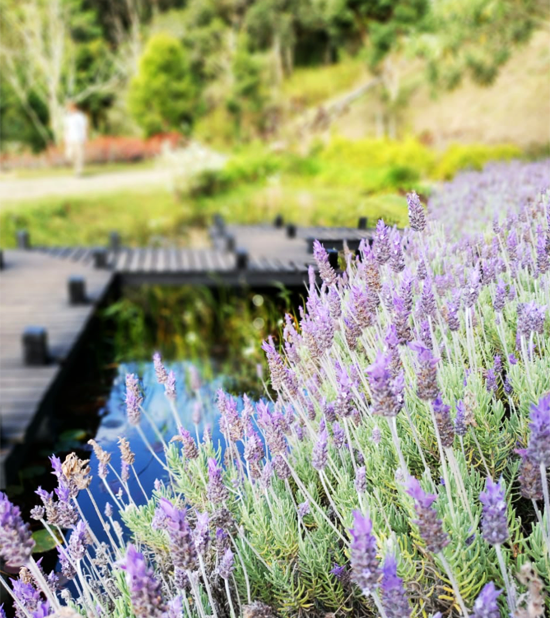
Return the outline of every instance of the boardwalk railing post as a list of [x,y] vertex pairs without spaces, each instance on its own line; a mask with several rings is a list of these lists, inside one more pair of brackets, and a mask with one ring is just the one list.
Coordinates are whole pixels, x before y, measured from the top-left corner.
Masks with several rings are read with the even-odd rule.
[[358,229],[361,230],[367,230],[368,226],[368,218],[364,216],[363,216],[359,218],[358,223]]
[[94,267],[97,268],[105,269],[108,267],[107,260],[107,252],[105,248],[100,247],[93,250]]
[[237,248],[235,252],[236,260],[236,268],[239,270],[245,270],[248,265],[248,251],[243,248]]
[[25,328],[22,338],[23,350],[23,360],[25,365],[30,366],[39,366],[46,365],[48,361],[48,353],[47,332],[45,328],[41,327],[32,326]]
[[4,257],[3,250],[0,249],[0,270],[3,270],[4,268]]
[[216,213],[213,217],[213,224],[215,228],[219,235],[223,235],[225,232],[225,221],[223,217],[218,213]]
[[229,252],[231,252],[235,250],[236,245],[235,241],[235,237],[232,235],[228,235],[224,237],[225,245],[225,250]]
[[286,234],[288,238],[295,238],[296,236],[297,229],[295,224],[288,223],[286,229]]
[[282,215],[280,214],[278,214],[275,218],[273,224],[275,228],[282,228],[284,224],[284,219]]
[[85,278],[79,275],[74,275],[69,277],[68,282],[68,287],[69,305],[81,305],[87,303],[86,289]]
[[19,230],[16,235],[17,241],[17,248],[27,250],[31,248],[30,241],[30,236],[28,230]]
[[337,250],[333,248],[327,250],[330,267],[331,265],[334,270],[339,270],[339,254]]
[[120,250],[121,244],[121,240],[120,235],[117,231],[112,231],[109,236],[109,246],[110,250],[114,252],[118,252]]

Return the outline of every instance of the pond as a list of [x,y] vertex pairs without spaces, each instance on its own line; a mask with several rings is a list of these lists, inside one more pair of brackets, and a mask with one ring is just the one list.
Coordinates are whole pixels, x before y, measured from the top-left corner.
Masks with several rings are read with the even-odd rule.
[[[109,472],[104,482],[98,475],[98,458],[91,448],[89,455],[93,478],[89,488],[96,502],[95,508],[86,492],[81,492],[79,498],[80,505],[89,522],[96,525],[93,532],[102,537],[101,527],[95,510],[96,506],[103,514],[107,503],[115,507],[113,496],[117,498],[125,493],[120,477],[122,462],[118,442],[121,437],[126,438],[135,456],[135,461],[126,485],[136,504],[140,505],[146,502],[144,492],[150,496],[156,482],[167,480],[167,473],[157,458],[164,461],[164,450],[163,439],[167,443],[178,434],[178,426],[183,426],[200,442],[207,430],[215,445],[223,446],[224,442],[217,423],[219,414],[215,403],[216,393],[227,381],[220,375],[204,381],[198,368],[191,362],[176,362],[167,364],[166,369],[175,373],[177,388],[177,398],[175,404],[179,418],[177,424],[169,401],[166,396],[164,386],[157,382],[153,362],[137,364],[121,364],[115,377],[105,406],[101,413],[101,419],[95,438],[100,447],[111,454]],[[140,376],[140,388],[143,394],[142,415],[139,429],[128,422],[125,399],[126,393],[125,377],[129,372]]]

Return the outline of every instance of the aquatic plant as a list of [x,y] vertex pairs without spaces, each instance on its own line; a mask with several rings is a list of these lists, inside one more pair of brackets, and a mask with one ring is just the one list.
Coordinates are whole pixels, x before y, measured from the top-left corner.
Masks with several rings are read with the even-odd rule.
[[[96,522],[81,522],[77,493],[88,490],[90,468],[73,455],[64,462],[51,458],[59,485],[54,493],[39,492],[42,503],[32,514],[48,529],[70,528],[69,540],[58,548],[75,587],[65,589],[56,575],[28,569],[27,552],[18,557],[23,569],[11,588],[18,616],[33,617],[48,602],[48,612],[58,616],[62,604],[87,615],[131,615],[245,617],[346,615],[384,618],[446,616],[542,618],[550,608],[550,503],[548,483],[550,420],[550,326],[550,275],[540,254],[550,255],[550,243],[537,240],[550,237],[550,192],[532,193],[507,215],[501,211],[492,227],[482,211],[477,232],[455,239],[444,230],[445,212],[441,206],[425,218],[418,197],[408,196],[414,226],[399,236],[380,227],[372,249],[365,243],[356,255],[345,252],[345,270],[333,271],[320,244],[315,249],[322,279],[311,270],[307,299],[299,320],[287,316],[281,346],[272,340],[264,342],[275,398],[254,402],[217,393],[222,441],[216,445],[207,431],[199,442],[184,425],[158,458],[164,473],[141,506],[124,481],[112,499],[121,519],[97,512],[108,539],[101,542],[93,533]],[[18,512],[2,498],[0,552],[7,556],[16,536],[29,537]],[[139,385],[131,374],[126,380],[129,423],[148,423]],[[393,268],[390,254],[376,242],[402,249],[404,268]],[[179,417],[171,385],[165,403],[173,424]],[[165,383],[170,375],[156,356],[155,373]],[[130,445],[123,442],[128,463]]]

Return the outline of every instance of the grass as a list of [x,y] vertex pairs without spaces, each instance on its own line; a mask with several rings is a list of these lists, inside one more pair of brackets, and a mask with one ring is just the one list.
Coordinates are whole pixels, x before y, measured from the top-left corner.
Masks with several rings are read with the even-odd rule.
[[296,106],[303,107],[317,105],[337,95],[350,89],[360,80],[368,78],[368,73],[364,62],[357,58],[347,58],[335,64],[318,67],[310,67],[298,68],[282,83],[282,96]]
[[129,246],[169,243],[195,245],[205,242],[203,233],[196,230],[209,223],[212,215],[218,211],[233,223],[257,223],[272,220],[278,213],[300,225],[356,225],[359,216],[366,216],[374,222],[381,217],[402,225],[406,217],[406,203],[402,196],[387,194],[371,197],[349,187],[335,187],[315,186],[307,179],[283,179],[279,184],[263,183],[244,184],[214,197],[176,199],[173,193],[164,188],[59,198],[55,197],[41,199],[30,204],[6,205],[0,214],[0,246],[5,248],[14,247],[16,231],[23,228],[29,230],[34,245],[101,245],[106,243],[110,232],[115,229],[121,234],[123,242]]

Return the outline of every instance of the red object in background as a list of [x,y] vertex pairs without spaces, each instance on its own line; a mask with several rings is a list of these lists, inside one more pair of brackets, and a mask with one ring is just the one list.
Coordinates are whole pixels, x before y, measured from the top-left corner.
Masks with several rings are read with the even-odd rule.
[[[117,162],[134,162],[153,158],[162,152],[164,144],[168,144],[171,149],[184,142],[184,138],[179,133],[166,133],[153,136],[147,139],[137,137],[115,136],[101,136],[88,141],[85,148],[85,162],[98,164]],[[27,152],[15,155],[0,155],[0,168],[5,169],[33,169],[51,167],[60,167],[67,164],[63,146],[51,147],[37,156]]]

